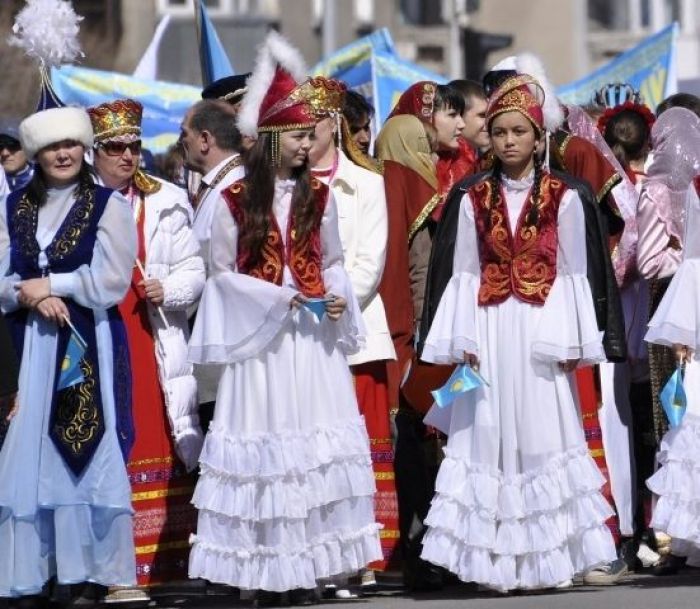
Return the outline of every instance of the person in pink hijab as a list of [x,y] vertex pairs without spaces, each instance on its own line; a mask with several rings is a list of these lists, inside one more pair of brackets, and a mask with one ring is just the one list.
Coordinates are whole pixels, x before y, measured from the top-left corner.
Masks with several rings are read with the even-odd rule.
[[663,436],[657,457],[660,468],[646,483],[659,498],[652,517],[652,527],[671,536],[671,554],[665,560],[673,566],[685,558],[690,566],[700,566],[700,477],[697,473],[700,469],[700,362],[697,355],[700,342],[700,185],[700,118],[685,108],[672,108],[662,114],[652,132],[655,147],[654,160],[650,169],[646,197],[655,203],[668,238],[666,248],[659,247],[658,259],[663,270],[668,270],[678,260],[670,283],[649,324],[649,330],[645,339],[656,347],[662,346],[669,352],[674,366],[684,369],[684,384],[687,407],[682,419]]

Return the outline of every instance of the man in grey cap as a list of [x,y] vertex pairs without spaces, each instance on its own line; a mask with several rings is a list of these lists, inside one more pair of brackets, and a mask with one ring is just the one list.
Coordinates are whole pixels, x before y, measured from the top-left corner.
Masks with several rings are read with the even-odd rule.
[[33,167],[23,150],[19,140],[18,125],[13,122],[8,122],[0,124],[0,162],[5,173],[10,191],[14,191],[22,188],[27,185],[33,175]]

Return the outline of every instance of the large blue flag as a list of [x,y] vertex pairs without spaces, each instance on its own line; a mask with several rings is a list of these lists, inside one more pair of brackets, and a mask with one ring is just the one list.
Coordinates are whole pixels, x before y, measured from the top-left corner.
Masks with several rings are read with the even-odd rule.
[[195,24],[197,32],[203,88],[221,78],[233,75],[235,72],[204,5],[202,1],[198,0],[195,9]]
[[590,102],[594,92],[609,83],[623,82],[628,83],[641,92],[644,102],[652,108],[656,107],[664,98],[677,91],[677,78],[675,66],[676,40],[679,26],[674,23],[625,52],[587,76],[557,89],[557,96],[566,103],[581,105]]
[[342,48],[315,66],[312,70],[314,74],[327,76],[343,81],[352,89],[362,94],[375,107],[374,132],[378,132],[400,95],[414,83],[423,80],[431,80],[441,84],[447,81],[445,77],[399,57],[388,30],[383,28]]
[[186,112],[193,104],[201,99],[201,90],[193,86],[136,78],[122,74],[67,65],[60,68],[52,68],[51,75],[53,88],[64,103],[87,107],[121,98],[132,98],[142,103],[144,107],[142,127],[142,138],[144,147],[155,153],[165,152],[169,146],[176,142],[180,131],[180,124]]

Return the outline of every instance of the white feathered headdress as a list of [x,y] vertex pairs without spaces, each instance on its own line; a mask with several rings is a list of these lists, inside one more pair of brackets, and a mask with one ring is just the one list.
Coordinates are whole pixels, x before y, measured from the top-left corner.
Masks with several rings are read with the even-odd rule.
[[531,53],[522,53],[517,55],[508,57],[494,66],[490,71],[509,70],[514,70],[519,74],[527,74],[538,80],[544,94],[543,112],[545,129],[552,133],[561,127],[565,119],[564,110],[557,98],[554,86],[548,78],[542,61],[535,55]]
[[87,149],[93,145],[93,131],[85,109],[65,107],[51,85],[49,70],[64,63],[72,62],[83,56],[78,39],[80,17],[75,12],[70,2],[63,0],[27,0],[26,6],[16,16],[13,33],[8,40],[9,44],[23,49],[28,56],[38,61],[41,78],[40,95],[37,111],[25,119],[19,126],[20,141],[25,152],[30,159],[41,149],[51,144],[69,139],[80,141]]
[[14,34],[7,39],[9,44],[23,49],[27,55],[38,60],[41,66],[48,68],[75,61],[78,58],[84,56],[77,38],[79,31],[79,22],[83,19],[76,14],[70,2],[63,0],[27,0],[26,6],[18,13],[12,30]]
[[[284,99],[283,95],[291,93],[294,87],[306,79],[308,72],[306,65],[299,51],[295,48],[279,33],[271,30],[259,49],[254,69],[247,83],[248,90],[243,99],[238,115],[237,124],[241,133],[255,139],[262,124],[269,116],[261,116],[261,108],[269,114],[271,101],[275,110]],[[314,124],[314,120],[304,120],[290,124],[301,128],[302,123]],[[276,95],[281,99],[273,99]],[[291,103],[286,109],[291,108]]]

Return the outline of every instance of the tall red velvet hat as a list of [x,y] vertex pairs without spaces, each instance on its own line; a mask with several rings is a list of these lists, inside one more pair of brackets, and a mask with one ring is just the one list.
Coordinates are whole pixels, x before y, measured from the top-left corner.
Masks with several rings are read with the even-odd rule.
[[517,111],[528,119],[539,132],[544,131],[544,120],[542,106],[544,102],[544,92],[537,80],[526,74],[509,77],[494,91],[489,100],[486,112],[486,121],[488,126],[499,115],[506,112]]
[[242,134],[256,139],[258,133],[269,132],[278,132],[314,127],[316,120],[306,90],[302,86],[307,74],[306,66],[298,50],[291,46],[289,42],[276,32],[271,30],[259,51],[255,67],[247,83],[248,91],[242,101],[237,123]]

